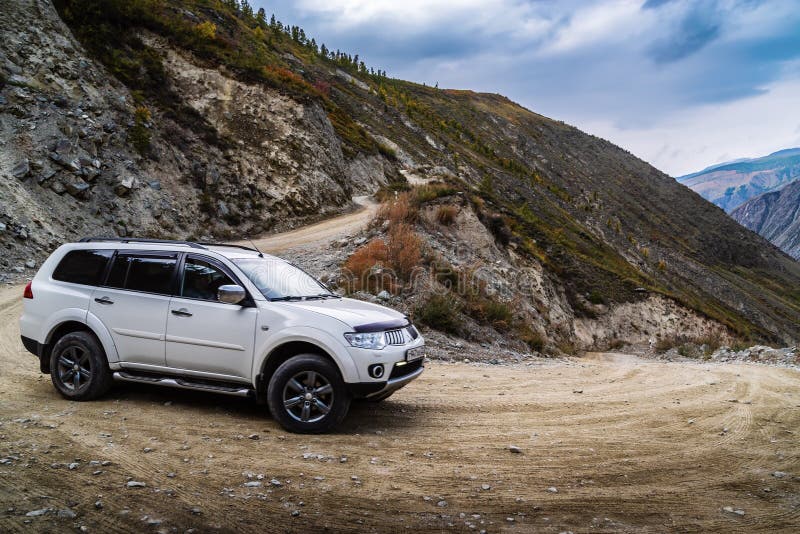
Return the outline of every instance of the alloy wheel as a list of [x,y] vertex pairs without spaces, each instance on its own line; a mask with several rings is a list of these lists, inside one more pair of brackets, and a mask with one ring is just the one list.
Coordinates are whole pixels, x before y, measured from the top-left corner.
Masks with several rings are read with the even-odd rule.
[[66,389],[75,392],[79,392],[88,387],[92,377],[92,362],[89,352],[77,346],[71,346],[62,351],[57,361],[59,379]]
[[315,371],[303,371],[294,375],[285,385],[283,391],[283,403],[286,411],[294,420],[306,423],[311,423],[319,421],[326,417],[330,411],[334,400],[333,388],[329,381],[321,374]]

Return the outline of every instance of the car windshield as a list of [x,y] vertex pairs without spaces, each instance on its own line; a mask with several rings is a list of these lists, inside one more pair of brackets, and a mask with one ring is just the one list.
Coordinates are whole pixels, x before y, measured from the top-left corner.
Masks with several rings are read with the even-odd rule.
[[283,260],[264,258],[249,258],[232,260],[268,300],[306,300],[311,299],[334,298],[339,297],[332,293],[321,283],[301,269]]

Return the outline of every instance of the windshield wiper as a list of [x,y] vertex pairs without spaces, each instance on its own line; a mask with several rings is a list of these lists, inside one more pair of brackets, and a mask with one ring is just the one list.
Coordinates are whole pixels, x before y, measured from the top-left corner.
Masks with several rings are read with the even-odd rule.
[[287,296],[271,298],[270,301],[274,302],[279,301],[287,301],[302,300],[305,298],[301,296],[295,296],[289,295],[291,296]]
[[304,297],[306,301],[307,300],[314,300],[332,298],[340,298],[339,296],[331,293],[322,293],[318,294]]

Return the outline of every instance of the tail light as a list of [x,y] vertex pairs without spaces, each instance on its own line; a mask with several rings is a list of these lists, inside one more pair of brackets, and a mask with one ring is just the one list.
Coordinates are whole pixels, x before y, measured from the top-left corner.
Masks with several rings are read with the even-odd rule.
[[32,290],[32,281],[25,286],[23,297],[27,299],[32,299],[34,298]]

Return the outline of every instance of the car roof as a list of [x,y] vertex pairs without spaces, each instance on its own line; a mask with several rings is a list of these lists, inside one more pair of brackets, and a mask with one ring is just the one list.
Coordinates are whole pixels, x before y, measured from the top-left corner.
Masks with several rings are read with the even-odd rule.
[[89,238],[76,242],[67,244],[70,249],[120,250],[162,251],[196,253],[201,254],[212,252],[211,256],[220,255],[232,260],[239,259],[249,259],[262,258],[274,261],[286,261],[281,258],[267,254],[260,253],[254,249],[237,245],[219,244],[206,244],[184,241],[177,241],[134,239],[114,238],[116,239]]

